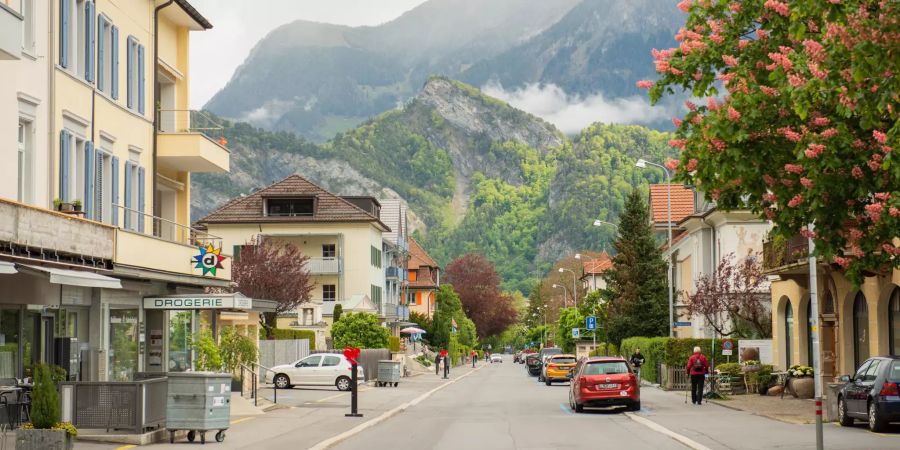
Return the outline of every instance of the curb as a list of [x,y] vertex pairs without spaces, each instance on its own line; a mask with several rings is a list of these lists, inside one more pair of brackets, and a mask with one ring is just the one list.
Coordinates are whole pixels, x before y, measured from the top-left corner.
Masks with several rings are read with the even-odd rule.
[[385,421],[409,408],[418,404],[429,397],[436,392],[445,388],[481,369],[483,366],[472,370],[433,389],[424,393],[418,397],[383,413],[375,418],[358,425],[342,433],[319,442],[307,450],[325,450],[365,430]]
[[685,436],[668,429],[663,426],[644,417],[642,417],[630,412],[623,413],[632,420],[658,433],[665,435],[694,450],[711,450],[711,449]]

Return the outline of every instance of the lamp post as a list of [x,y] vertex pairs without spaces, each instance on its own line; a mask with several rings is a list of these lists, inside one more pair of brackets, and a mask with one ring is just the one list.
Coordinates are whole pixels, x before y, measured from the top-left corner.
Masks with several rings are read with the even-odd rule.
[[567,303],[567,298],[568,292],[565,286],[554,284],[553,283],[552,288],[562,288],[564,291],[564,305],[562,306],[566,307]]
[[[536,308],[537,310],[541,311],[543,327],[542,330],[542,349],[546,344],[546,311],[547,305],[545,304]],[[539,313],[533,313],[533,317],[537,317]]]
[[674,337],[674,307],[672,287],[673,283],[672,276],[672,262],[671,258],[672,242],[672,227],[671,188],[671,175],[668,169],[662,165],[658,164],[639,158],[635,165],[639,168],[646,168],[648,165],[660,168],[664,171],[667,185],[667,236],[668,246],[666,256],[668,265],[667,276],[667,286],[669,306],[669,337]]
[[[616,233],[619,234],[619,228],[617,224],[610,222],[598,219],[593,221],[593,226],[597,227],[604,226],[604,225],[613,227]],[[596,290],[596,284],[595,273],[592,273],[592,282]],[[594,271],[596,271],[596,266]],[[578,255],[575,256],[578,257]]]
[[573,299],[574,305],[577,309],[577,276],[575,272],[569,269],[563,268],[559,268],[558,271],[559,273],[568,272],[572,273],[573,277]]

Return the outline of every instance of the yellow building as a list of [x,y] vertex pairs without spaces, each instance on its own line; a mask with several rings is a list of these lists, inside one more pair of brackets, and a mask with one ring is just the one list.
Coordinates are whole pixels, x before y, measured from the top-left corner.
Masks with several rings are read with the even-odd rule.
[[436,309],[436,297],[440,284],[440,269],[438,265],[433,259],[415,239],[409,236],[408,241],[410,255],[407,263],[408,277],[406,301],[409,311],[424,315],[431,319]]

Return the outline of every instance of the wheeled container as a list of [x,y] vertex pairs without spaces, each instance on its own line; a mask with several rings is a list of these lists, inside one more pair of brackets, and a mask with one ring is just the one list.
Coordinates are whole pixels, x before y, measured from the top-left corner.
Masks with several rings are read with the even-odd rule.
[[397,388],[401,375],[401,361],[385,360],[380,360],[378,363],[378,374],[376,382],[376,386],[388,386],[392,385]]
[[181,430],[188,430],[187,440],[193,442],[199,433],[201,443],[205,443],[206,431],[218,430],[215,436],[217,443],[225,440],[225,431],[229,428],[230,418],[231,375],[222,373],[200,372],[168,372],[167,412],[166,427],[170,434],[170,442],[174,444],[175,432]]

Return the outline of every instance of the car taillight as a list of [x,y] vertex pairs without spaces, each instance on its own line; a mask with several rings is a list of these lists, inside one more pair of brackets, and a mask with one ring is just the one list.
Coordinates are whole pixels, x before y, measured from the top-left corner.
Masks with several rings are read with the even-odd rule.
[[547,368],[550,369],[555,369],[557,366],[554,364],[548,364]]
[[898,383],[892,382],[885,382],[879,394],[879,395],[884,396],[896,396],[900,395],[900,387],[898,387]]

